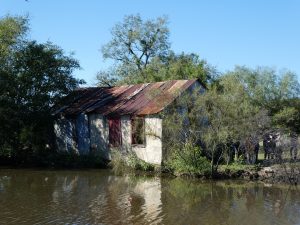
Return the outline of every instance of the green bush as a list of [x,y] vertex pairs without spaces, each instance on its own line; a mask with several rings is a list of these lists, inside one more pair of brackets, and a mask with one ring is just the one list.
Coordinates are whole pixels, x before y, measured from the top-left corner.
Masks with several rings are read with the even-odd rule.
[[116,150],[112,150],[111,153],[111,160],[109,164],[110,168],[111,166],[114,173],[119,175],[123,173],[126,168],[127,170],[126,162],[123,155],[122,155],[120,151]]
[[147,171],[154,171],[154,167],[153,165],[142,160],[138,158],[135,154],[131,153],[132,154],[129,154],[127,163],[129,167],[136,170]]
[[138,170],[147,172],[150,171],[154,171],[154,169],[155,169],[153,165],[142,160],[137,157],[135,153],[132,152],[124,154],[117,150],[113,151],[112,152],[112,158],[110,164],[115,174],[122,174],[125,172],[133,172]]
[[167,162],[166,165],[168,167],[175,173],[186,173],[192,175],[208,175],[210,172],[210,164],[208,160],[204,157],[203,158],[202,153],[200,147],[191,145],[192,144],[186,144],[183,148],[179,149],[174,149],[171,154],[171,156]]

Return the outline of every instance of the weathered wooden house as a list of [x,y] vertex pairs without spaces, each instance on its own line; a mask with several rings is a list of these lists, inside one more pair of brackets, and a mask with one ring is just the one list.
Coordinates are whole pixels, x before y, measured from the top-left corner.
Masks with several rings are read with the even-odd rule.
[[112,87],[98,87],[82,88],[75,91],[69,103],[57,110],[54,114],[56,118],[54,126],[56,137],[57,147],[59,151],[74,152],[78,154],[83,154],[98,153],[109,159],[111,149],[116,148],[120,151],[126,152],[133,151],[140,159],[153,164],[161,164],[163,157],[163,150],[164,140],[162,139],[164,131],[161,114],[166,109],[177,99],[184,93],[188,93],[197,88],[204,90],[198,80],[174,80],[162,82],[131,85]]

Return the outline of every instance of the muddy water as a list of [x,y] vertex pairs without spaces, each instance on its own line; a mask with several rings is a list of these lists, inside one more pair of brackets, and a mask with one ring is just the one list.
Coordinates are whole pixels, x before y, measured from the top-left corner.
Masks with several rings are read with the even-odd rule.
[[294,187],[282,186],[268,186],[256,183],[234,182],[206,182],[177,179],[134,177],[122,177],[116,176],[106,170],[72,171],[13,170],[0,169],[0,224],[113,224],[241,224],[245,225],[250,224],[300,224],[300,190]]

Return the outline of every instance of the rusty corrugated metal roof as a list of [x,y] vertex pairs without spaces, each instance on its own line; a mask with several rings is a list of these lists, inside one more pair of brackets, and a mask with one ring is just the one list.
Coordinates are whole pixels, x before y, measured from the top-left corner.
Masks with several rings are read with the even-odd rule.
[[95,87],[79,89],[74,92],[76,97],[73,101],[57,110],[55,114],[62,113],[67,116],[72,116],[77,115],[83,112],[86,113],[98,113],[102,115],[109,116],[132,115],[139,116],[159,113],[161,111],[167,106],[174,101],[174,99],[191,86],[198,81],[196,80],[173,80],[169,81],[143,84],[129,85],[107,88],[108,87]]

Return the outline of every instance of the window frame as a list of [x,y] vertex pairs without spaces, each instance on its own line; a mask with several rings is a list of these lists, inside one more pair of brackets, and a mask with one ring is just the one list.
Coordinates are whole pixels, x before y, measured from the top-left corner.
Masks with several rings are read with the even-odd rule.
[[[146,147],[146,132],[145,117],[143,116],[139,116],[135,117],[131,117],[131,145],[134,146]],[[134,139],[135,141],[136,139],[134,136],[136,129],[134,129],[135,124],[133,123],[137,120],[141,120],[142,121],[143,135],[142,133],[143,137],[143,142],[141,143],[134,143]]]

